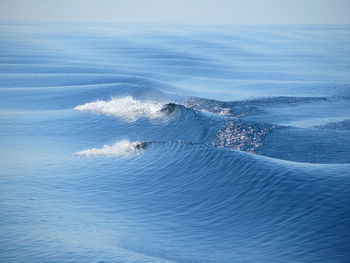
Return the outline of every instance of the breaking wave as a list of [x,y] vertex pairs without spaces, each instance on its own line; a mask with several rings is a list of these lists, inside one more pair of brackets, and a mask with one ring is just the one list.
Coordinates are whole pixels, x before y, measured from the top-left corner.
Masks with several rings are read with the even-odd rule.
[[137,100],[130,96],[114,98],[108,101],[99,100],[94,102],[92,102],[81,105],[75,107],[74,110],[83,111],[93,112],[94,113],[110,115],[118,117],[123,118],[130,121],[135,121],[142,117],[154,118],[158,118],[162,116],[163,112],[161,111],[165,104],[163,103],[151,101],[143,101]]
[[139,141],[131,142],[128,140],[124,139],[115,143],[112,145],[105,145],[101,148],[93,148],[81,151],[75,153],[76,156],[89,157],[101,155],[110,156],[126,156],[131,154],[136,151],[141,150],[145,147],[145,143],[137,142]]

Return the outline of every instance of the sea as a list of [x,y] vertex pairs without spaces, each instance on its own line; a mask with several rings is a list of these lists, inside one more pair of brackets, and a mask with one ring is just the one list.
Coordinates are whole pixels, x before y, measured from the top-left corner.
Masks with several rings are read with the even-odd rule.
[[245,263],[350,262],[350,25],[215,25],[10,22],[1,21],[0,26],[0,262],[9,263],[112,262]]

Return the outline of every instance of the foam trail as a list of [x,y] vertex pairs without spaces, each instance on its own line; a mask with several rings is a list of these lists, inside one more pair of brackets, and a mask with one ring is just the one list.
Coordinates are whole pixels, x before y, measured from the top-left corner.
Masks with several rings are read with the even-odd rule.
[[119,141],[112,145],[105,145],[101,148],[93,148],[81,151],[75,153],[75,155],[79,156],[88,157],[101,155],[110,156],[125,156],[129,155],[134,152],[142,149],[145,147],[145,143],[137,142],[139,141],[133,142],[131,142],[125,139],[120,141]]
[[163,103],[147,101],[140,101],[135,99],[130,96],[125,97],[113,98],[109,101],[102,101],[102,100],[89,103],[75,107],[74,110],[87,111],[120,117],[132,121],[134,121],[141,117],[158,118],[164,114],[160,111],[164,107]]

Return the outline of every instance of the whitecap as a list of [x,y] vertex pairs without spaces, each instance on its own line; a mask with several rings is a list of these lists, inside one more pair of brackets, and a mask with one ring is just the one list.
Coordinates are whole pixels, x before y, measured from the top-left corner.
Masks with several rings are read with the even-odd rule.
[[112,145],[105,145],[101,148],[93,148],[81,151],[75,153],[75,155],[79,156],[88,157],[101,155],[110,156],[126,156],[132,154],[133,152],[141,150],[144,146],[144,143],[138,142],[139,141],[131,142],[128,140],[124,139],[115,143]]
[[130,96],[122,97],[113,98],[109,101],[105,101],[101,100],[80,105],[74,108],[74,110],[85,111],[102,114],[111,115],[118,117],[123,118],[130,121],[134,121],[141,117],[156,118],[162,117],[164,114],[161,110],[165,105],[162,103],[150,101],[143,101],[137,100]]

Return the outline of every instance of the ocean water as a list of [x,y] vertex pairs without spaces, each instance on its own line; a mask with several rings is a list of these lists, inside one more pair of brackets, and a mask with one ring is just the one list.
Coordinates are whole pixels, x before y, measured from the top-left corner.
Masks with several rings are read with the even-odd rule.
[[0,262],[238,262],[350,262],[350,25],[288,26],[225,26],[8,23],[1,22],[0,30]]

